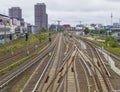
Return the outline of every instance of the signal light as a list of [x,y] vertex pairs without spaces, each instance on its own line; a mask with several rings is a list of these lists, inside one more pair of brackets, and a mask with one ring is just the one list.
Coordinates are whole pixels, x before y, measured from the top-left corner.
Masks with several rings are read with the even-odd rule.
[[10,39],[11,41],[12,39],[12,35],[11,33],[9,37]]
[[51,42],[51,38],[49,38],[49,42]]

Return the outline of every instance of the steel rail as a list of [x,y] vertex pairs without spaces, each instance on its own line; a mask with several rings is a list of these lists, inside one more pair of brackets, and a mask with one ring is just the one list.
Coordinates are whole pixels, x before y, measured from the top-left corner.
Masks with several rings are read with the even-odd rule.
[[[12,81],[12,80],[18,76],[26,70],[37,62],[41,59],[53,48],[54,48],[55,42],[55,41],[50,45],[48,45],[39,52],[36,54],[41,54],[39,55],[35,58],[32,60],[31,60],[30,64],[25,65],[18,70],[11,74],[12,77],[6,79],[6,81],[1,84],[0,85],[0,89],[1,89],[7,85],[8,85],[8,83]],[[45,50],[46,50],[46,51],[45,52]],[[4,79],[3,78],[3,80],[4,80]]]
[[[55,54],[51,54],[53,55],[51,57],[48,62],[48,63],[42,73],[34,87],[32,91],[33,92],[35,92],[39,84],[47,70],[51,62],[51,61],[53,58]],[[55,52],[55,48],[53,52],[54,53]]]

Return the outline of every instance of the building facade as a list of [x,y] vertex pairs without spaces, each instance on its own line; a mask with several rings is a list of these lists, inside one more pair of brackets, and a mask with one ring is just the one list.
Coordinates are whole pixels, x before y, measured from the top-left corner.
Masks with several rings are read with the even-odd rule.
[[64,24],[63,27],[64,31],[71,31],[72,29],[71,25],[68,24]]
[[28,28],[30,34],[35,34],[39,33],[39,31],[38,26],[33,25],[29,25]]
[[41,28],[43,28],[47,29],[48,25],[48,15],[46,13],[46,5],[43,3],[38,3],[34,6],[35,12],[35,25],[39,27],[40,31],[43,29]]
[[10,17],[2,14],[0,14],[0,44],[5,42],[5,38],[7,42],[9,40],[9,36],[11,33],[12,32],[11,29],[12,22],[10,18],[8,18]]
[[113,26],[111,27],[116,28],[120,28],[120,24],[118,23],[113,23]]
[[13,7],[9,9],[9,17],[19,18],[17,19],[21,20],[22,18],[22,9],[19,7]]

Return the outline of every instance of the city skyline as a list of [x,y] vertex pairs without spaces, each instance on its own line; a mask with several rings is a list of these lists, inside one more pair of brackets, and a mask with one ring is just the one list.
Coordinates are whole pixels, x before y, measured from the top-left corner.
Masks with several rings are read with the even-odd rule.
[[[119,12],[120,6],[119,7],[120,1],[118,0],[91,0],[89,3],[89,0],[71,0],[70,2],[67,0],[61,1],[63,0],[57,0],[59,1],[53,0],[49,1],[47,0],[43,0],[39,1],[39,0],[34,1],[24,0],[25,1],[19,0],[20,1],[14,0],[9,0],[9,2],[5,0],[1,0],[1,4],[0,4],[2,8],[1,7],[0,13],[8,15],[8,9],[11,7],[20,7],[23,11],[23,17],[26,21],[32,23],[30,24],[34,24],[34,5],[37,3],[45,3],[47,8],[47,13],[49,17],[49,24],[56,23],[57,20],[60,20],[62,24],[68,23],[74,25],[75,23],[75,25],[80,23],[81,20],[83,24],[84,23],[95,23],[110,24],[111,22],[110,17],[112,12],[113,16],[113,22],[119,22],[120,14]],[[29,1],[29,5],[28,3]]]

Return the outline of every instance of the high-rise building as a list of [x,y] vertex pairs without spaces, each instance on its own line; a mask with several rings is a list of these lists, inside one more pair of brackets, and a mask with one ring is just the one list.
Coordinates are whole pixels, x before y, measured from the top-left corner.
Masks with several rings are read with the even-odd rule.
[[46,28],[48,28],[48,14],[46,14]]
[[34,6],[35,12],[35,25],[37,25],[40,29],[40,31],[43,27],[44,28],[46,29],[48,26],[48,15],[46,13],[46,5],[43,3],[38,3]]
[[9,9],[9,16],[12,17],[19,19],[22,19],[22,9],[19,7],[13,7]]

